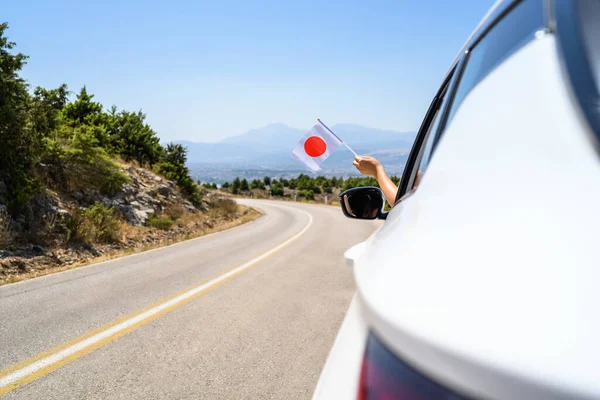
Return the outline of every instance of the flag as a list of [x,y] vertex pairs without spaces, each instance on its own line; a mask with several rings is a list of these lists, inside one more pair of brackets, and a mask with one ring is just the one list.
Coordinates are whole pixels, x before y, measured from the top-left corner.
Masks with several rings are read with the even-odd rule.
[[343,142],[332,132],[319,121],[300,141],[293,150],[291,156],[303,164],[312,171],[316,172],[320,170],[320,166]]

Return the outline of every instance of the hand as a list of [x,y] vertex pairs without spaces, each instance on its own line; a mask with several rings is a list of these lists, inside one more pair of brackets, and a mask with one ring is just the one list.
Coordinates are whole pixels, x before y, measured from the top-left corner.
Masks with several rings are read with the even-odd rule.
[[381,164],[375,158],[368,156],[355,156],[353,164],[361,174],[372,177],[377,178],[379,171],[381,168]]

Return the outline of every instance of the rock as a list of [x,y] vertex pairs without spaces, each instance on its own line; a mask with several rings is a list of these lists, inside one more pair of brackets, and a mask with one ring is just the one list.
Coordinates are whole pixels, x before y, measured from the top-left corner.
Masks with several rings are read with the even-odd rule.
[[96,257],[100,255],[100,253],[92,246],[88,243],[85,243],[81,246],[91,254]]
[[137,191],[135,187],[131,184],[127,184],[123,186],[123,192],[125,195],[126,196],[134,196]]
[[84,195],[80,192],[77,192],[73,193],[73,198],[78,201],[81,201],[83,199]]
[[157,189],[159,194],[163,195],[163,196],[167,197],[171,194],[172,190],[168,185],[162,184],[160,185],[159,185]]
[[140,226],[145,224],[148,219],[149,215],[155,212],[153,208],[137,208],[141,206],[137,202],[137,206],[132,205],[124,206],[120,206],[119,210],[126,219],[129,224],[136,226]]
[[58,216],[60,219],[64,220],[72,215],[70,213],[68,210],[58,207],[56,207],[52,209]]
[[46,250],[43,246],[37,245],[30,245],[30,249],[33,253],[37,255],[41,255],[45,253],[46,251]]

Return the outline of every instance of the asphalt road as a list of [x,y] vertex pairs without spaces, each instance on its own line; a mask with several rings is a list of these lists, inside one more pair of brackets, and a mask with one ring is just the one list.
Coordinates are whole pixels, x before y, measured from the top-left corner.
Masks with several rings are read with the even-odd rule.
[[0,392],[10,389],[3,399],[129,399],[133,398],[156,399],[289,399],[310,398],[321,370],[354,291],[352,275],[341,257],[347,248],[369,236],[380,223],[345,219],[339,209],[324,206],[266,201],[243,201],[262,211],[265,215],[255,221],[234,229],[160,249],[14,284],[0,287]]

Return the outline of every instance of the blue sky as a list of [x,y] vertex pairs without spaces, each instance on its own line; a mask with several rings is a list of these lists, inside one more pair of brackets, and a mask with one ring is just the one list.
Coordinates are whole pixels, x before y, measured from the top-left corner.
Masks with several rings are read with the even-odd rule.
[[493,2],[486,0],[464,0],[459,2],[443,0],[329,1],[172,1],[137,0],[92,2],[75,0],[20,0],[3,4],[0,20],[9,22],[7,34],[17,45],[17,50],[31,57],[22,74],[33,86],[55,87],[64,82],[75,92],[85,84],[102,104],[130,110],[143,110],[148,116],[148,121],[164,141],[179,139],[213,141],[271,123],[282,122],[294,127],[309,128],[319,116],[326,124],[349,123],[401,131],[415,131],[440,82],[463,43]]

